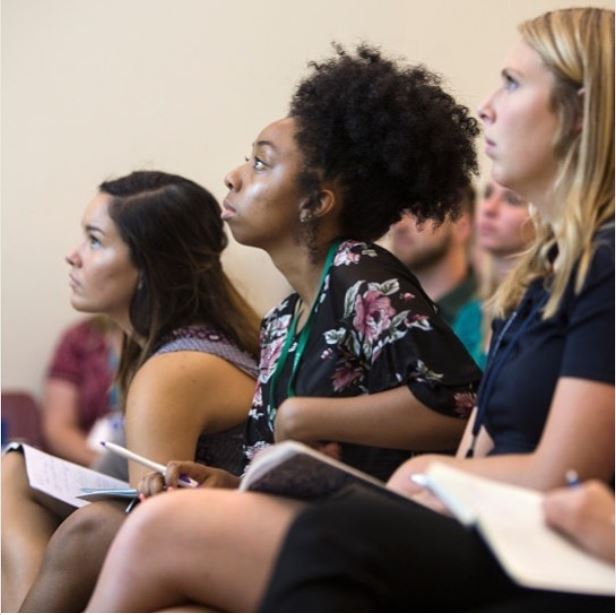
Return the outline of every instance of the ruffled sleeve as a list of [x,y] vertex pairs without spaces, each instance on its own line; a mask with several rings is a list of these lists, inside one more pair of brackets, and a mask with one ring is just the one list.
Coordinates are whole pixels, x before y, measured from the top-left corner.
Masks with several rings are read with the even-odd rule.
[[474,406],[476,390],[482,373],[453,332],[438,315],[437,309],[421,288],[415,277],[396,259],[382,248],[356,242],[345,242],[331,272],[330,286],[345,289],[338,296],[343,317],[340,328],[326,333],[330,342],[346,348],[347,352],[341,354],[334,376],[334,387],[343,387],[364,371],[367,375],[363,384],[366,393],[375,393],[406,384],[414,396],[426,406],[441,413],[466,418]]

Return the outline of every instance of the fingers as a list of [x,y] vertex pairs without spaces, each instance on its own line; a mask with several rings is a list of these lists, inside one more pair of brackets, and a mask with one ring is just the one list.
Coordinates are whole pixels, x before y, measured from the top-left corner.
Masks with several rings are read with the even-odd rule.
[[553,527],[569,533],[575,532],[580,522],[584,515],[584,511],[587,506],[588,494],[587,485],[569,488],[560,488],[546,494],[543,503],[543,508],[547,524]]
[[340,443],[335,442],[329,442],[325,443],[319,443],[315,444],[314,448],[320,452],[327,455],[332,458],[337,460],[341,460],[342,451]]
[[586,550],[608,561],[613,562],[614,554],[614,498],[610,490],[604,485],[595,481],[590,481],[579,487],[556,490],[547,494],[542,502],[546,524],[554,529],[563,533]]
[[570,534],[576,534],[594,520],[600,521],[604,518],[613,517],[614,505],[614,499],[608,488],[598,481],[589,481],[578,487],[557,489],[547,494],[544,499],[543,506],[546,524]]
[[185,479],[189,478],[194,480],[201,485],[209,476],[208,468],[204,465],[193,462],[185,461],[172,461],[167,464],[165,475],[165,481],[168,487],[177,487],[179,483],[180,479]]
[[139,483],[138,490],[144,497],[149,497],[165,491],[165,481],[163,475],[157,472],[151,472],[144,476]]
[[159,473],[148,473],[139,484],[139,491],[146,497],[180,486],[186,486],[186,482],[190,480],[195,481],[200,486],[230,488],[236,488],[239,483],[239,478],[223,470],[188,461],[172,461],[167,464],[164,476]]

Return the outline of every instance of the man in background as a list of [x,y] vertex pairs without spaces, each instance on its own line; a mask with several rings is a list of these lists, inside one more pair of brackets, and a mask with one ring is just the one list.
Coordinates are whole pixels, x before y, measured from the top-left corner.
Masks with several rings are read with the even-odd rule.
[[[455,222],[447,221],[435,228],[429,220],[419,227],[413,217],[408,214],[390,228],[390,248],[393,254],[405,264],[418,279],[423,288],[438,306],[440,315],[452,328],[460,309],[475,298],[478,284],[471,264],[470,247],[473,235],[473,219],[476,194],[470,185],[463,196],[461,204],[461,215]],[[470,351],[470,346],[461,336],[461,340]]]

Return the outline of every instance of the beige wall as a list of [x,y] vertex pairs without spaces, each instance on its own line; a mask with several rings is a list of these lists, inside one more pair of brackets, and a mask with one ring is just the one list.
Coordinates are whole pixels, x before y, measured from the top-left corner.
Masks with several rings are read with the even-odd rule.
[[[46,362],[60,329],[79,316],[68,305],[67,268],[62,259],[79,235],[80,212],[102,179],[140,168],[157,168],[179,173],[203,183],[220,198],[225,194],[222,179],[226,170],[239,163],[257,132],[267,122],[283,115],[295,82],[305,71],[305,61],[328,54],[330,40],[352,43],[364,39],[442,73],[459,99],[473,108],[497,82],[500,61],[515,35],[515,23],[546,10],[584,2],[552,0],[266,0],[255,2],[244,0],[2,0],[2,388],[22,387],[39,394]],[[229,273],[261,313],[276,302],[288,289],[263,252],[232,245],[224,258]],[[593,3],[611,7],[611,1]]]

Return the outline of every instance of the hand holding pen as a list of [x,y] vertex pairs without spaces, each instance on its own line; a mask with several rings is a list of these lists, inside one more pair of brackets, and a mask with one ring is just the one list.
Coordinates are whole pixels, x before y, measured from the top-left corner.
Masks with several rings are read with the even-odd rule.
[[[187,476],[197,482],[199,487],[210,488],[229,488],[233,489],[239,486],[240,478],[226,471],[221,469],[190,461],[172,461],[167,464],[164,476],[164,482],[168,490],[169,489],[181,484],[181,478]],[[144,486],[144,494],[149,495]],[[147,488],[152,488],[151,482]]]
[[[117,444],[111,442],[101,441],[100,444],[106,449],[128,460],[133,461],[151,469],[160,474],[165,476],[167,466],[153,461]],[[199,487],[199,483],[188,476],[180,475],[175,480],[174,486],[192,487]]]
[[141,494],[146,498],[166,490],[172,490],[178,486],[182,486],[182,480],[188,477],[197,483],[199,487],[234,488],[239,487],[239,478],[223,470],[190,461],[171,461],[166,465],[164,473],[155,472],[147,474],[142,478],[138,488]]
[[543,509],[547,525],[559,531],[578,544],[586,551],[596,555],[609,562],[614,562],[614,494],[605,484],[595,480],[586,481],[582,483],[578,480],[577,484],[572,484],[574,480],[568,480],[568,487],[553,490],[547,493],[543,501]]
[[100,442],[103,446],[117,454],[150,468],[155,471],[144,476],[140,482],[138,489],[143,496],[148,497],[169,489],[180,487],[202,487],[235,488],[239,486],[239,477],[220,469],[189,461],[170,461],[166,466],[143,457],[121,446],[107,442]]

